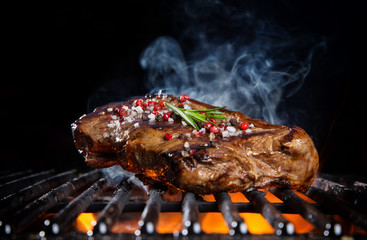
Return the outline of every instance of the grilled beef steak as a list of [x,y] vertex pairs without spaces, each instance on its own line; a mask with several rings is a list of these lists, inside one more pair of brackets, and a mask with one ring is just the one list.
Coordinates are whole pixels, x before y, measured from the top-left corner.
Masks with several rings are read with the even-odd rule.
[[[241,113],[223,109],[226,119],[217,119],[218,128],[212,133],[207,129],[203,128],[199,131],[186,123],[180,116],[173,113],[169,115],[171,110],[164,104],[163,100],[175,105],[176,107],[203,110],[215,107],[195,100],[180,101],[180,99],[170,95],[154,95],[138,99],[132,99],[126,102],[112,103],[98,108],[93,112],[83,116],[72,124],[73,135],[76,147],[85,158],[87,164],[96,168],[102,168],[120,164],[124,169],[141,175],[148,179],[182,190],[202,194],[216,193],[223,191],[231,192],[242,191],[252,187],[259,188],[286,186],[294,189],[303,190],[307,189],[313,180],[318,168],[318,154],[310,137],[300,127],[273,125],[261,120],[251,118]],[[240,124],[245,122],[243,129]],[[204,124],[198,124],[200,128]]]

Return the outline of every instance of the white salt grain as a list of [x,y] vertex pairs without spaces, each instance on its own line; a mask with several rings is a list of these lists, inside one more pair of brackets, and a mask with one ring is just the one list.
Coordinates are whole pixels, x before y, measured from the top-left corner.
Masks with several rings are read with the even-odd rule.
[[223,138],[228,137],[229,137],[229,133],[226,129],[225,131],[222,131],[222,136]]
[[227,126],[227,130],[232,133],[236,132],[236,129],[233,127],[229,126],[228,128]]
[[190,156],[188,152],[186,151],[182,151],[182,153],[181,153],[183,157],[189,157]]

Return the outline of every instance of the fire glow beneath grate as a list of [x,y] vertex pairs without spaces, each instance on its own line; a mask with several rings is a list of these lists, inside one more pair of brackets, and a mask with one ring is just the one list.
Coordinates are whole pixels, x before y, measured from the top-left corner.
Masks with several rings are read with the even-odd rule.
[[[125,180],[116,185],[106,187],[106,180],[101,172],[94,170],[77,176],[77,171],[67,171],[54,176],[48,171],[39,173],[20,179],[10,180],[0,186],[3,197],[0,201],[0,234],[17,237],[35,233],[40,237],[79,233],[88,235],[125,234],[130,237],[157,233],[163,236],[184,236],[210,234],[214,236],[218,234],[241,235],[251,234],[258,235],[275,235],[312,234],[309,236],[333,237],[353,234],[367,235],[367,220],[366,209],[367,185],[352,179],[342,185],[333,181],[327,176],[317,178],[305,194],[286,189],[274,188],[267,190],[252,190],[241,193],[220,193],[213,195],[197,196],[190,192],[172,195],[157,188],[151,188],[149,192]],[[35,177],[40,181],[29,186],[29,180]]]
[[[200,223],[204,232],[208,234],[216,233],[223,234],[229,234],[229,229],[221,213],[217,212],[199,213]],[[160,212],[159,219],[156,228],[157,232],[161,234],[179,232],[182,228],[182,213],[178,212]],[[251,234],[274,234],[274,230],[264,217],[259,213],[240,213],[240,216],[244,219]],[[116,223],[112,229],[112,233],[133,233],[140,228],[138,224],[140,215],[139,213],[122,213],[127,216]],[[92,231],[97,219],[98,214],[92,213],[81,213],[76,220],[76,230],[87,234],[89,230]],[[296,234],[303,234],[313,231],[315,227],[298,214],[282,214],[289,221],[294,224]],[[231,200],[235,203],[247,203],[250,201],[241,193],[230,193]],[[260,190],[266,192],[265,198],[272,203],[282,203],[282,201],[271,193],[264,190]],[[215,199],[213,195],[206,195],[202,198],[208,202],[215,202]],[[314,203],[314,201],[301,193],[296,192],[296,194],[305,200],[311,203]]]

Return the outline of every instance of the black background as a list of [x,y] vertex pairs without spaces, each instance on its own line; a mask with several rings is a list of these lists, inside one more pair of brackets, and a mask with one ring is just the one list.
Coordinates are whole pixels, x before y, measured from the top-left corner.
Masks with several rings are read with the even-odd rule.
[[[108,6],[94,5],[70,6],[60,5],[19,5],[5,6],[2,10],[1,36],[2,44],[1,118],[2,122],[1,166],[4,170],[27,169],[45,169],[54,168],[60,170],[75,168],[84,169],[88,168],[74,146],[71,134],[70,124],[93,107],[90,100],[101,87],[108,86],[121,91],[121,96],[111,96],[111,100],[144,94],[149,91],[144,84],[146,75],[139,65],[139,55],[156,38],[164,35],[173,37],[179,41],[186,21],[179,18],[182,1],[148,1],[136,0]],[[367,151],[365,111],[366,107],[365,74],[366,68],[365,7],[363,1],[242,1],[240,7],[250,6],[262,17],[267,17],[277,22],[281,27],[294,34],[304,33],[317,39],[326,40],[327,47],[324,53],[313,60],[311,71],[299,93],[291,98],[295,105],[306,112],[309,116],[306,121],[301,120],[295,123],[301,126],[312,136],[319,151],[322,171],[337,174],[365,175],[367,168]],[[240,1],[223,1],[229,5],[236,6]],[[185,53],[190,46],[183,44]],[[101,100],[101,104],[106,103],[107,97]],[[226,29],[225,23],[220,26]]]

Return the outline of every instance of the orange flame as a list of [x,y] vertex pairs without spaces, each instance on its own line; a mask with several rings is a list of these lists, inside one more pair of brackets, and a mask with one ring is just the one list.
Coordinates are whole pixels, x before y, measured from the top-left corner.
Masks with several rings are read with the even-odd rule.
[[[205,233],[212,233],[227,234],[229,230],[221,213],[215,212],[208,213],[200,213],[199,218],[202,229]],[[158,222],[156,228],[157,232],[161,234],[168,233],[173,233],[181,230],[182,224],[182,214],[175,212],[163,212],[160,213]],[[273,234],[274,231],[270,224],[265,220],[261,214],[257,213],[240,213],[240,216],[243,218],[247,225],[249,232],[253,234]],[[129,217],[122,221],[116,223],[112,228],[112,232],[119,233],[132,233],[138,229],[138,223],[140,216],[138,212],[134,218]],[[93,230],[97,218],[97,214],[89,213],[81,213],[76,220],[76,230],[87,233]],[[301,234],[314,230],[314,226],[308,222],[298,214],[283,214],[287,220],[294,224],[296,233]],[[241,193],[230,193],[231,200],[235,203],[240,202],[248,203],[250,201]],[[266,193],[265,197],[269,202],[276,203],[281,203],[282,201],[268,191],[264,190],[260,190]],[[205,201],[211,202],[215,202],[215,199],[213,195],[204,195],[203,197]],[[315,202],[306,196],[298,192],[294,192],[301,198],[311,203]]]
[[84,232],[86,233],[93,230],[94,225],[95,227],[96,221],[96,215],[92,213],[81,213],[76,220],[76,229],[82,232]]
[[182,213],[170,212],[162,212],[164,213],[160,213],[158,222],[156,228],[157,232],[162,234],[167,233],[171,233],[176,232],[181,230]]

